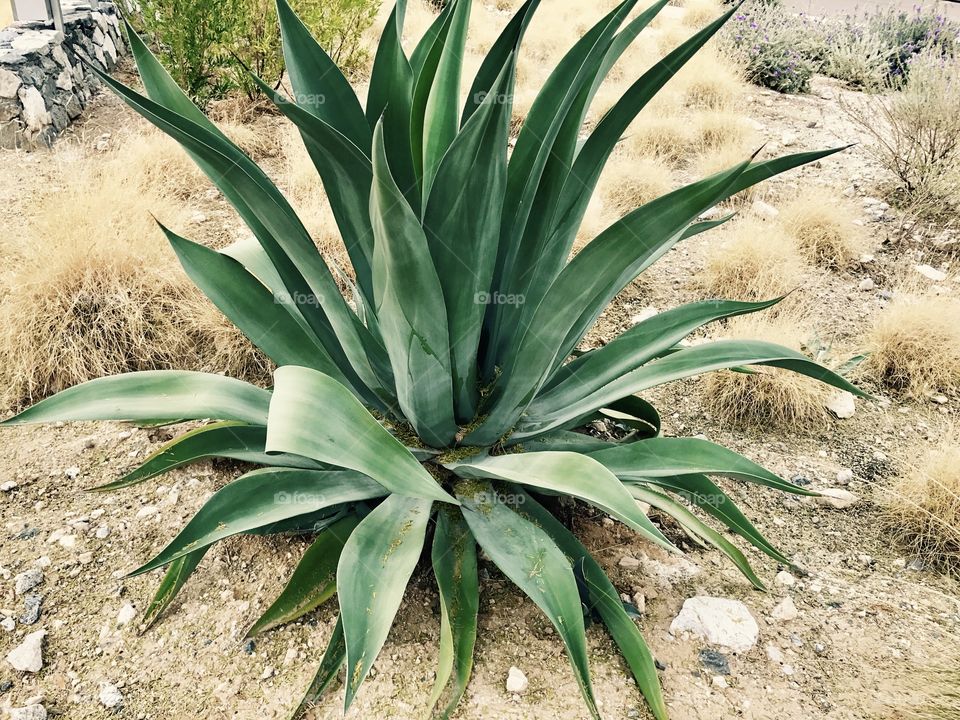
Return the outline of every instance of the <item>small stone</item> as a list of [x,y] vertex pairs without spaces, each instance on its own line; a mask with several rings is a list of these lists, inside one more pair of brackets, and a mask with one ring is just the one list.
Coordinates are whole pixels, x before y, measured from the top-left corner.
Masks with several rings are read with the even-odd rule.
[[48,714],[44,706],[40,704],[33,704],[18,708],[9,708],[9,720],[47,720]]
[[18,487],[18,483],[12,480],[10,480],[0,484],[0,491],[5,492],[10,492]]
[[122,705],[123,697],[121,692],[116,685],[106,682],[101,682],[99,686],[99,700],[102,705],[107,708],[115,708]]
[[846,509],[852,507],[859,501],[859,497],[847,490],[836,488],[828,488],[818,491],[821,495],[811,498],[815,503],[836,509]]
[[102,525],[96,529],[95,533],[95,537],[102,540],[107,538],[110,534],[110,530],[108,526]]
[[827,646],[824,644],[819,642],[814,644],[813,648],[816,655],[825,655],[827,651]]
[[147,505],[140,509],[136,514],[136,518],[140,519],[144,519],[150,517],[154,515],[158,512],[158,508],[155,506]]
[[855,414],[856,409],[854,397],[851,392],[842,391],[834,393],[826,403],[826,408],[839,419],[847,419],[851,417]]
[[16,623],[14,619],[10,617],[4,617],[0,622],[0,627],[7,632],[13,632],[16,627]]
[[699,658],[702,665],[711,673],[715,675],[729,675],[730,671],[729,662],[727,656],[720,652],[708,649],[700,650]]
[[936,269],[929,265],[925,264],[916,265],[914,269],[919,273],[928,279],[935,282],[943,282],[947,277],[947,273]]
[[529,681],[523,672],[515,666],[511,666],[508,672],[508,676],[506,682],[506,689],[509,693],[518,694],[524,693],[529,688]]
[[875,290],[875,283],[872,278],[866,277],[858,284],[858,289],[865,292]]
[[266,666],[260,676],[259,680],[263,681],[267,680],[273,677],[276,673],[275,669],[271,666]]
[[771,610],[771,617],[775,620],[786,622],[796,619],[800,614],[792,598],[787,597]]
[[798,138],[796,134],[791,132],[784,132],[781,138],[781,143],[784,147],[788,147],[792,146],[796,143]]
[[768,644],[765,649],[767,657],[770,661],[778,664],[782,663],[784,659],[781,650],[773,644]]
[[730,599],[705,596],[696,596],[685,601],[681,610],[670,626],[670,633],[676,635],[684,631],[702,637],[712,644],[729,648],[736,653],[745,652],[756,644],[760,632],[756,622],[745,605],[739,601]]
[[836,476],[837,483],[841,485],[846,485],[853,479],[854,475],[852,470],[848,468],[844,468],[839,471]]
[[781,666],[781,671],[786,675],[791,676],[795,673],[793,666],[789,664],[785,664]]
[[56,540],[60,545],[66,549],[72,549],[76,547],[76,537],[73,535],[63,535]]
[[79,554],[77,558],[78,562],[82,565],[86,565],[92,563],[94,558],[93,553],[88,551],[83,553]]
[[771,205],[761,200],[755,200],[752,204],[751,208],[754,214],[767,219],[774,219],[779,215],[779,211]]
[[945,395],[939,394],[933,394],[930,399],[934,404],[942,405],[948,403],[948,399]]
[[67,478],[71,480],[75,480],[79,476],[81,471],[79,467],[70,467],[65,470],[64,473]]
[[718,675],[713,677],[711,682],[713,687],[720,689],[725,689],[729,687],[729,686],[726,680],[723,676]]
[[630,321],[632,325],[638,324],[657,315],[659,311],[656,307],[650,306],[644,308],[638,313],[630,317]]
[[17,93],[22,84],[20,77],[16,74],[6,69],[0,68],[0,98],[6,98],[11,99],[17,97]]
[[36,587],[43,581],[43,573],[41,569],[35,567],[15,576],[15,595],[20,596]]
[[24,599],[24,612],[19,619],[20,623],[27,625],[35,624],[39,619],[43,599],[41,595],[37,594],[28,594]]
[[631,556],[623,556],[619,561],[618,565],[623,568],[628,569],[635,569],[639,568],[641,564],[638,559]]
[[786,571],[779,571],[775,577],[775,584],[785,587],[791,587],[795,585],[795,579],[793,575]]
[[118,612],[116,620],[118,625],[124,625],[128,624],[136,618],[137,612],[133,605],[128,602],[123,605]]
[[23,641],[6,656],[7,662],[17,671],[37,673],[43,668],[42,650],[43,640],[47,632],[42,629],[26,635]]
[[642,593],[636,593],[633,597],[633,603],[636,609],[638,614],[644,614],[646,610],[646,596]]

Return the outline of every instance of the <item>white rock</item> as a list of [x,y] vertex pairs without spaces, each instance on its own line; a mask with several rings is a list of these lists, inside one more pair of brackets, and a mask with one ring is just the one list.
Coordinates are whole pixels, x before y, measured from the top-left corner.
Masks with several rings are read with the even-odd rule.
[[42,629],[26,635],[23,641],[6,656],[7,662],[17,671],[37,673],[43,668],[42,650],[43,640],[47,632]]
[[260,680],[267,680],[274,676],[276,673],[275,669],[271,666],[266,666],[260,676]]
[[26,124],[27,131],[31,133],[37,133],[52,122],[50,114],[47,110],[41,93],[33,86],[21,88],[18,92],[18,96],[23,107],[22,116]]
[[0,622],[0,627],[7,632],[13,632],[16,627],[16,623],[14,619],[10,617],[4,617]]
[[76,547],[76,537],[73,535],[63,535],[56,540],[60,545],[66,549],[72,549]]
[[9,709],[9,716],[10,720],[47,720],[48,714],[44,706],[39,704],[33,704],[22,707]]
[[110,531],[109,527],[105,525],[101,525],[96,529],[95,534],[96,539],[106,539],[110,535]]
[[764,218],[771,219],[775,218],[779,215],[779,211],[771,205],[761,200],[755,200],[752,204],[751,208],[754,214]]
[[765,649],[767,657],[770,661],[778,664],[782,663],[784,658],[780,649],[772,644],[768,644]]
[[506,690],[511,693],[523,693],[528,689],[529,685],[528,679],[520,669],[512,665],[508,672],[508,676],[506,682]]
[[619,566],[626,569],[636,569],[640,567],[640,561],[632,556],[623,556],[619,561]]
[[790,147],[796,143],[798,138],[796,134],[791,132],[784,132],[781,138],[781,144],[786,147]]
[[680,612],[670,625],[670,633],[676,635],[682,632],[690,632],[715,645],[726,647],[736,653],[746,652],[756,644],[759,632],[757,624],[747,608],[742,602],[730,599],[705,596],[696,596],[685,601]]
[[64,473],[67,478],[71,480],[75,480],[79,476],[81,471],[79,467],[70,467],[65,470]]
[[10,480],[0,484],[0,491],[5,492],[10,492],[18,487],[18,482]]
[[40,568],[35,567],[28,570],[15,576],[15,592],[18,597],[31,590],[41,583],[43,579],[43,574]]
[[120,706],[123,701],[123,697],[121,691],[114,685],[108,682],[101,682],[99,686],[99,700],[102,705],[107,708],[114,708]]
[[633,603],[637,610],[638,614],[644,614],[646,610],[646,598],[644,594],[640,593],[636,593],[633,597]]
[[58,44],[52,48],[51,56],[58,64],[65,68],[70,68],[70,62],[62,46]]
[[938,270],[927,264],[915,265],[915,270],[922,275],[932,281],[937,282],[942,282],[947,278],[947,274],[945,272]]
[[820,495],[811,499],[818,504],[838,509],[845,509],[853,506],[859,501],[859,497],[852,493],[846,490],[837,488],[830,488],[819,490]]
[[875,284],[872,278],[866,277],[859,283],[858,288],[861,291],[871,291],[875,289]]
[[22,82],[17,74],[5,69],[0,68],[0,98],[7,98],[11,99],[17,96],[17,92],[21,86]]
[[800,614],[792,598],[787,597],[771,610],[771,617],[775,620],[786,622],[796,619]]
[[853,394],[846,391],[839,391],[831,396],[826,405],[827,409],[840,419],[847,419],[853,416],[856,410],[855,401]]
[[158,511],[157,507],[148,505],[140,509],[136,514],[136,518],[141,519],[147,518],[155,515]]
[[118,612],[117,617],[117,623],[121,625],[126,625],[136,618],[137,612],[133,605],[129,603],[125,603]]
[[720,675],[712,676],[712,686],[719,689],[725,689],[729,687],[728,683],[724,677]]
[[779,571],[775,577],[775,584],[786,587],[792,587],[795,583],[795,579],[793,575],[786,571]]
[[656,307],[650,306],[644,308],[638,313],[630,317],[630,321],[633,326],[657,315],[659,311]]
[[55,84],[57,88],[66,91],[72,90],[73,86],[72,73],[69,68],[63,68],[57,77]]
[[[933,403],[940,405],[947,404],[948,400],[947,396],[940,394],[933,394],[930,399]],[[0,489],[4,489],[1,485]]]
[[837,474],[837,483],[842,485],[847,484],[852,480],[854,475],[852,469],[845,468],[840,470]]

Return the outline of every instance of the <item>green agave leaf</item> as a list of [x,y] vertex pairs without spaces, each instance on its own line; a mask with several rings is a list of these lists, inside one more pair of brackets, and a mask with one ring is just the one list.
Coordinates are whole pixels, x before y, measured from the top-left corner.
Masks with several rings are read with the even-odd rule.
[[[522,7],[516,12],[484,58],[468,93],[461,120],[461,126],[465,126],[470,117],[480,106],[485,98],[493,89],[503,69],[507,64],[509,56],[518,52],[523,36],[529,23],[540,4],[540,0],[526,0]],[[507,97],[508,108],[507,113],[509,117],[512,106],[511,98]]]
[[683,349],[626,373],[579,399],[561,408],[554,402],[532,405],[514,437],[520,439],[532,434],[538,434],[563,425],[566,421],[624,397],[671,381],[712,371],[754,365],[762,365],[783,368],[812,378],[863,397],[870,397],[836,373],[810,359],[802,353],[776,344],[759,341],[726,340],[714,342]]
[[430,515],[432,501],[395,495],[391,495],[365,517],[350,536],[340,556],[337,572],[337,586],[346,647],[347,673],[344,712],[348,710],[357,691],[383,647],[406,588],[421,552]]
[[306,331],[284,305],[276,302],[273,294],[237,260],[179,236],[160,224],[162,229],[187,274],[199,288],[238,329],[278,365],[294,364],[310,367],[333,376],[356,391],[357,387],[366,390],[353,373],[351,381],[347,379],[312,333]]
[[480,479],[492,478],[534,487],[554,493],[576,497],[595,506],[625,523],[651,541],[675,553],[675,548],[640,509],[618,478],[593,458],[576,452],[527,452],[487,457],[462,463],[453,463],[446,466],[460,477]]
[[457,486],[455,493],[462,502],[463,515],[478,544],[503,573],[540,607],[553,624],[564,643],[580,689],[593,717],[600,719],[590,681],[584,626],[577,584],[569,560],[547,533],[518,513],[513,507],[502,502],[491,483],[468,481]]
[[587,453],[613,447],[614,444],[590,435],[566,430],[561,430],[533,438],[522,444],[521,449],[525,452],[560,451],[579,453]]
[[277,0],[277,9],[286,71],[295,94],[297,104],[321,119],[344,135],[359,149],[369,153],[372,136],[362,108],[353,89],[336,64],[316,41],[309,30],[297,16],[286,0]]
[[436,44],[437,38],[447,31],[450,17],[456,5],[456,2],[445,2],[440,11],[424,32],[410,56],[410,65],[415,79],[419,78],[423,72],[432,52],[437,48],[437,56],[433,58],[433,66],[428,71],[431,75],[435,74],[435,68],[439,55],[439,49]]
[[284,283],[272,262],[269,256],[255,237],[251,236],[236,241],[219,251],[224,255],[231,257],[239,262],[268,289],[276,302],[283,304],[306,332],[312,333],[296,302],[284,290]]
[[[679,189],[646,204],[612,225],[589,244],[566,266],[531,316],[527,326],[518,330],[519,343],[508,359],[500,382],[494,389],[495,400],[485,422],[465,439],[469,444],[490,445],[511,428],[555,367],[562,363],[612,298],[640,273],[670,249],[679,239],[685,227],[707,208],[712,207],[734,179],[748,167],[747,161],[734,168]],[[594,411],[595,406],[578,413],[582,415]],[[611,401],[632,393],[622,393]]]
[[[467,32],[472,0],[450,0],[453,7],[450,17],[448,29],[443,38],[435,73],[430,80],[422,118],[422,146],[423,192],[424,204],[429,196],[441,161],[457,134],[459,125],[460,84]],[[417,100],[420,93],[421,76],[417,82],[414,95],[414,113],[412,127],[413,134],[419,129]]]
[[656,482],[655,478],[694,474],[723,475],[740,479],[799,495],[817,495],[786,481],[743,456],[722,446],[697,438],[667,438],[659,437],[618,446],[589,454],[592,458],[604,465],[609,471],[626,481]]
[[636,434],[633,439],[641,439],[659,436],[661,428],[661,420],[658,412],[655,407],[648,402],[636,396],[628,396],[599,409],[599,414],[604,418],[626,426],[632,428]]
[[[543,268],[556,274],[566,260],[602,171],[610,155],[631,123],[645,106],[706,42],[711,38],[736,10],[735,7],[697,33],[642,75],[602,119],[584,143],[564,184],[550,238],[546,245]],[[654,6],[659,12],[661,3]]]
[[286,366],[276,370],[274,394],[270,405],[266,447],[268,453],[279,452],[290,453],[358,471],[368,476],[393,493],[456,503],[402,444],[377,422],[346,388],[331,378],[308,368]]
[[165,419],[172,421],[206,419],[234,420],[257,425],[266,425],[271,392],[242,381],[218,375],[198,372],[162,370],[135,372],[101,378],[79,384],[43,400],[0,424],[9,425],[63,421],[107,420],[154,421]]
[[234,145],[206,128],[133,91],[93,67],[93,72],[127,104],[183,146],[234,206],[257,237],[285,284],[285,289],[297,302],[303,315],[323,346],[341,365],[341,369],[351,366],[369,387],[379,387],[380,380],[370,361],[382,355],[374,339],[345,302],[330,272],[309,235],[286,200],[260,168]]
[[438,514],[432,550],[432,563],[439,590],[441,607],[441,636],[437,676],[429,703],[432,718],[450,718],[467,688],[473,665],[473,653],[476,639],[479,602],[476,543],[460,512],[445,507]]
[[629,484],[628,488],[633,497],[654,507],[670,515],[688,532],[720,550],[732,561],[745,577],[759,590],[766,590],[765,586],[751,567],[747,559],[737,547],[715,530],[707,525],[683,505],[667,495],[636,484]]
[[262,426],[254,426],[235,421],[226,421],[199,427],[185,433],[165,444],[153,453],[137,468],[116,481],[92,488],[92,491],[111,491],[134,485],[176,468],[208,458],[226,458],[260,465],[314,469],[331,469],[323,463],[289,454],[265,454],[266,428]]
[[422,227],[394,181],[387,165],[382,122],[374,131],[373,185],[370,208],[375,240],[373,270],[374,298],[380,327],[393,369],[398,403],[405,417],[429,446],[444,447],[451,443],[456,433],[450,359],[450,339],[442,289]]
[[380,40],[372,69],[366,107],[366,119],[372,129],[383,118],[387,150],[390,166],[399,186],[413,209],[419,213],[420,206],[420,176],[416,173],[411,145],[411,120],[414,74],[400,42],[402,34],[406,0],[397,0]]
[[281,468],[262,468],[241,476],[215,493],[170,543],[150,561],[127,575],[135,576],[165,565],[190,552],[201,549],[227,537],[287,519],[321,510],[338,504],[381,497],[387,493],[382,486],[358,472],[346,471],[323,471]]
[[[254,76],[254,82],[282,113],[296,125],[309,155],[320,176],[335,219],[360,287],[366,296],[371,296],[371,268],[373,241],[369,212],[369,201],[372,173],[369,155],[369,143],[362,149],[336,127],[285,97],[260,79]],[[362,127],[367,128],[365,120]]]
[[486,309],[499,239],[499,228],[507,175],[507,146],[510,118],[507,106],[498,100],[511,92],[515,70],[514,56],[510,55],[491,94],[453,141],[437,172],[437,180],[429,197],[424,215],[423,228],[442,288],[447,316],[457,422],[468,423],[476,414],[478,398],[477,356],[483,322]]
[[247,638],[295,620],[315,609],[335,594],[337,565],[345,543],[360,521],[356,515],[348,515],[324,529],[306,551],[283,590],[271,606],[263,613],[246,634]]
[[649,478],[646,482],[651,485],[655,485],[675,493],[688,502],[696,506],[708,514],[724,523],[724,525],[778,562],[789,565],[791,561],[766,539],[746,517],[732,499],[705,475],[694,474],[681,476]]
[[683,305],[655,315],[635,325],[604,346],[586,353],[560,367],[542,392],[526,411],[530,415],[549,414],[561,406],[565,407],[653,359],[670,349],[686,336],[705,325],[718,320],[759,311],[777,304],[782,298],[763,302],[746,302],[710,300]]
[[159,618],[175,598],[199,564],[209,548],[208,546],[182,556],[170,564],[156,592],[144,614],[143,623],[146,628],[151,627]]
[[667,720],[667,712],[653,658],[640,632],[625,610],[618,592],[600,566],[573,534],[548,511],[520,488],[511,488],[523,501],[516,504],[516,512],[549,534],[565,555],[576,563],[580,563],[583,578],[587,586],[592,607],[597,611],[630,667],[639,688],[646,699],[656,720]]
[[306,712],[315,706],[335,679],[346,659],[346,650],[343,633],[342,616],[339,616],[323,658],[316,674],[300,703],[289,716],[289,720],[298,720],[303,717]]

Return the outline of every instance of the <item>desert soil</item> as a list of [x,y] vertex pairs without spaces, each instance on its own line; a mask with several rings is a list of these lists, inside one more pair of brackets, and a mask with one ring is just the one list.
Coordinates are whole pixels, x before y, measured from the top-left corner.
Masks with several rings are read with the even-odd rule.
[[[794,559],[795,568],[781,568],[754,551],[746,552],[771,590],[756,592],[719,553],[688,546],[684,558],[668,558],[617,523],[581,508],[573,523],[622,593],[646,596],[642,629],[659,662],[667,702],[674,720],[730,718],[841,719],[897,718],[923,703],[930,671],[951,660],[960,621],[957,583],[916,563],[885,536],[876,498],[925,448],[937,443],[957,416],[957,400],[901,402],[875,387],[879,402],[858,402],[856,415],[813,434],[735,430],[721,426],[702,408],[699,379],[670,386],[652,397],[663,413],[667,435],[702,435],[738,450],[787,478],[805,478],[814,489],[837,487],[841,469],[854,472],[845,488],[860,498],[844,511],[740,484],[725,484],[760,528]],[[0,663],[0,707],[20,706],[39,695],[52,716],[68,719],[274,718],[289,712],[310,680],[332,630],[335,600],[300,622],[244,642],[245,631],[277,594],[306,544],[301,540],[236,538],[221,543],[208,556],[165,618],[143,633],[128,606],[142,612],[160,577],[122,578],[167,542],[212,492],[240,471],[224,463],[197,465],[109,496],[84,492],[136,466],[167,434],[107,423],[7,429],[0,436],[0,482],[16,485],[0,494],[0,616],[18,618],[24,611],[12,577],[40,564],[42,609],[38,622],[0,631],[0,658],[38,628],[47,631],[42,672],[21,674]],[[884,304],[896,278],[912,277],[916,262],[939,266],[948,253],[939,230],[904,232],[898,214],[868,200],[879,174],[862,148],[855,148],[767,184],[759,196],[775,206],[815,182],[838,186],[863,206],[874,258],[838,275],[813,270],[799,292],[837,356],[854,355],[863,332]],[[547,620],[485,561],[476,668],[458,718],[588,718],[559,641]],[[439,627],[438,596],[424,572],[416,574],[386,647],[348,717],[408,719],[422,715],[433,677]],[[840,109],[841,88],[817,78],[812,95],[791,98],[753,88],[742,109],[768,143],[766,151],[813,149],[862,139]],[[605,340],[646,307],[666,308],[699,297],[697,275],[716,238],[700,236],[668,255],[614,306],[592,338]],[[761,628],[757,645],[739,655],[668,631],[684,600],[697,594],[736,599],[745,603]],[[610,639],[596,626],[587,631],[595,688],[606,718],[643,718],[649,715]],[[55,182],[57,168],[46,151],[0,154],[0,222],[14,232],[35,183]],[[104,96],[61,143],[95,144],[134,119],[116,100]],[[702,650],[724,651],[730,671],[722,680],[704,664]],[[521,696],[507,693],[504,682],[512,665],[529,677],[529,690]],[[113,683],[124,697],[119,709],[106,709],[98,699],[102,683]],[[341,716],[341,699],[334,692],[316,712],[316,719]],[[774,619],[770,612],[788,596],[800,612],[789,621]],[[867,275],[877,284],[869,293],[857,289]]]

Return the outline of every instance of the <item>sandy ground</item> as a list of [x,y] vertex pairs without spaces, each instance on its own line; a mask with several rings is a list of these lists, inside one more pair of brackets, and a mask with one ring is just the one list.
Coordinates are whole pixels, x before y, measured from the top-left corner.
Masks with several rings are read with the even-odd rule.
[[[898,719],[925,701],[930,671],[952,661],[960,624],[960,603],[955,581],[915,564],[885,537],[875,500],[924,448],[938,442],[958,413],[956,397],[943,404],[891,401],[858,405],[857,415],[814,434],[745,432],[722,427],[703,409],[701,381],[691,379],[651,395],[664,414],[666,435],[702,435],[738,450],[788,478],[804,477],[815,488],[835,487],[839,470],[852,469],[855,478],[845,487],[861,498],[851,509],[838,510],[728,482],[727,486],[758,526],[794,560],[794,585],[775,584],[776,565],[753,551],[746,552],[771,590],[757,593],[720,554],[689,547],[685,558],[667,558],[619,524],[581,509],[573,524],[624,594],[644,594],[647,608],[641,626],[658,660],[673,720],[732,718]],[[113,495],[89,494],[83,490],[116,478],[157,447],[165,435],[107,423],[5,430],[0,437],[0,481],[17,484],[0,497],[0,615],[18,617],[23,611],[12,577],[38,564],[45,566],[39,622],[0,632],[0,658],[37,628],[48,631],[42,672],[22,674],[0,663],[0,707],[18,706],[39,695],[53,716],[73,720],[93,718],[273,718],[289,712],[310,680],[332,628],[334,602],[292,625],[245,643],[244,632],[274,598],[303,550],[304,541],[231,539],[211,551],[166,618],[145,634],[126,615],[126,604],[141,612],[160,577],[121,578],[165,544],[214,490],[241,470],[224,463],[198,465]],[[588,717],[550,623],[486,561],[482,566],[481,624],[474,677],[457,717],[555,720]],[[895,213],[878,220],[865,215],[875,261],[838,274],[812,270],[800,293],[814,313],[818,331],[836,343],[837,352],[853,352],[870,320],[886,303],[879,293],[921,260],[936,265],[946,257],[926,233],[904,239]],[[417,573],[383,653],[348,717],[409,719],[422,716],[433,677],[439,622],[437,595],[426,573]],[[810,97],[782,97],[754,88],[743,108],[774,153],[789,132],[792,151],[859,140],[838,106],[837,85],[818,79]],[[668,629],[686,597],[709,595],[743,600],[761,627],[759,643],[744,654],[725,653],[730,671],[721,684],[704,664],[701,651],[713,648],[696,639],[671,636]],[[702,296],[696,278],[716,239],[708,234],[672,252],[622,297],[593,334],[593,341],[609,337],[645,306],[668,307]],[[877,174],[863,150],[856,148],[767,185],[761,196],[775,206],[811,183],[829,183],[858,199],[871,193]],[[596,626],[587,633],[596,690],[605,718],[647,718],[647,710],[608,637]],[[0,222],[10,229],[18,220],[14,200],[24,179],[55,173],[41,153],[0,155]],[[64,142],[92,143],[131,118],[112,98],[103,98]],[[531,684],[523,696],[505,692],[508,667],[522,668]],[[115,684],[124,696],[121,709],[104,709],[98,699],[102,682]],[[770,611],[788,595],[800,611],[791,621],[776,621]],[[340,696],[332,693],[314,717],[340,717]],[[858,283],[868,274],[877,281],[876,292],[859,292]],[[636,570],[620,566],[626,556],[641,560]],[[664,530],[679,542],[677,529],[667,524]]]
[[[868,2],[861,0],[784,0],[785,7],[798,12],[806,12],[810,14],[824,16],[842,15],[890,7],[894,7],[905,11],[912,12],[918,3],[913,0],[880,0]],[[953,0],[946,0],[940,3],[939,10],[948,17],[955,19],[960,19],[960,4]]]

